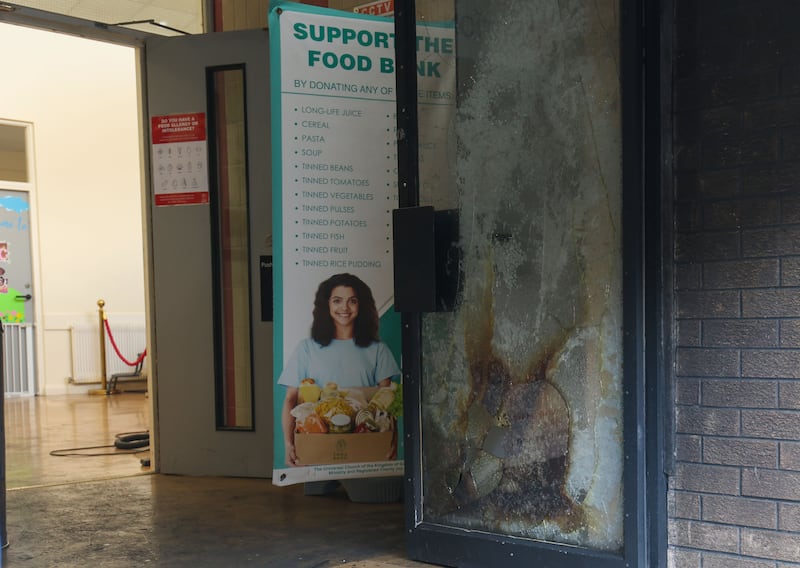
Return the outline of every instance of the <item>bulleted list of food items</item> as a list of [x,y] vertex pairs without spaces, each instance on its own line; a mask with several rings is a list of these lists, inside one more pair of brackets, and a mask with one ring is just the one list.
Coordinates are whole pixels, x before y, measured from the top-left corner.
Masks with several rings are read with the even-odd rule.
[[[372,282],[381,281],[379,274],[392,269],[391,210],[397,206],[395,116],[394,101],[299,94],[287,97],[289,104],[284,110],[284,147],[291,152],[284,158],[283,195],[284,250],[287,254],[283,275],[288,279],[316,272],[334,273],[339,272],[375,273],[369,278]],[[359,148],[353,144],[353,132],[361,139],[371,140],[369,144]]]

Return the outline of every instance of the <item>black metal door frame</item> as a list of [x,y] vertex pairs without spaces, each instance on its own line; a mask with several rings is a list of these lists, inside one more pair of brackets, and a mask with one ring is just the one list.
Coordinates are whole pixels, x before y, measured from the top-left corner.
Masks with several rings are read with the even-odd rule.
[[[668,327],[665,323],[666,302],[662,250],[666,177],[662,158],[669,135],[664,113],[669,91],[667,38],[671,29],[664,11],[670,0],[648,3],[637,0],[621,0],[621,33],[620,58],[622,82],[623,202],[624,430],[624,496],[625,500],[624,545],[620,555],[574,547],[456,529],[426,522],[422,515],[421,384],[421,313],[403,312],[402,325],[406,449],[405,484],[407,545],[409,558],[455,566],[543,566],[607,568],[666,566],[666,514],[665,435],[669,404],[664,369]],[[416,6],[413,0],[396,4],[395,19],[398,130],[399,208],[419,206],[416,46]]]

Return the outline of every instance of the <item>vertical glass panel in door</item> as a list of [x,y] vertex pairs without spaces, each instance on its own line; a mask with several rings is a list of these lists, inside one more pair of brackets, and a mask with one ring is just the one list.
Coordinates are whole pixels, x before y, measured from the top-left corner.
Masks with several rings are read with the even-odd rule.
[[441,135],[442,123],[430,118],[442,101],[419,100],[420,204],[456,211],[459,229],[459,296],[453,311],[423,315],[421,411],[423,518],[425,522],[617,553],[623,548],[622,257],[621,244],[622,162],[618,0],[590,3],[577,0],[485,3],[477,0],[455,0],[446,15],[441,2],[417,2],[423,19],[454,18],[457,59],[453,90],[457,95],[445,140],[431,141]]
[[22,126],[0,123],[0,180],[15,182],[29,182],[28,167],[28,161],[26,141],[26,128]]
[[215,297],[216,389],[217,427],[224,429],[253,429],[253,384],[252,375],[250,299],[248,195],[246,145],[245,86],[245,72],[241,66],[209,70],[209,98],[212,120],[210,126],[213,153],[212,166],[215,173],[216,186],[211,198],[214,241],[214,285]]
[[2,189],[3,181],[0,180],[0,322],[3,354],[2,363],[4,390],[5,394],[32,396],[36,391],[34,333],[34,308],[31,249],[30,210],[30,196],[28,192]]

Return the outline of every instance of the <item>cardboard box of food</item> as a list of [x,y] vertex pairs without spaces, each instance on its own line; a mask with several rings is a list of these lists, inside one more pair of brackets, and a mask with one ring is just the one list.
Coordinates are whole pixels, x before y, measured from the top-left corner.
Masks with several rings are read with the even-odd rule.
[[392,450],[393,431],[382,432],[339,434],[315,434],[299,433],[295,434],[295,448],[297,456],[301,465],[314,465],[348,463],[373,462],[387,460]]

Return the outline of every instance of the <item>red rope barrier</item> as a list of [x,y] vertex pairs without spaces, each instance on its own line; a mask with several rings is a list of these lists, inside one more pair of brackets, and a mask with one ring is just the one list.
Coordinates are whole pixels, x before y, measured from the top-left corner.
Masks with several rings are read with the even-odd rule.
[[141,353],[137,359],[133,362],[128,361],[122,354],[119,349],[115,341],[112,333],[107,319],[104,319],[104,325],[108,335],[111,344],[115,351],[117,355],[123,362],[129,366],[133,367],[137,366],[141,362],[142,362],[146,355],[146,349]]

